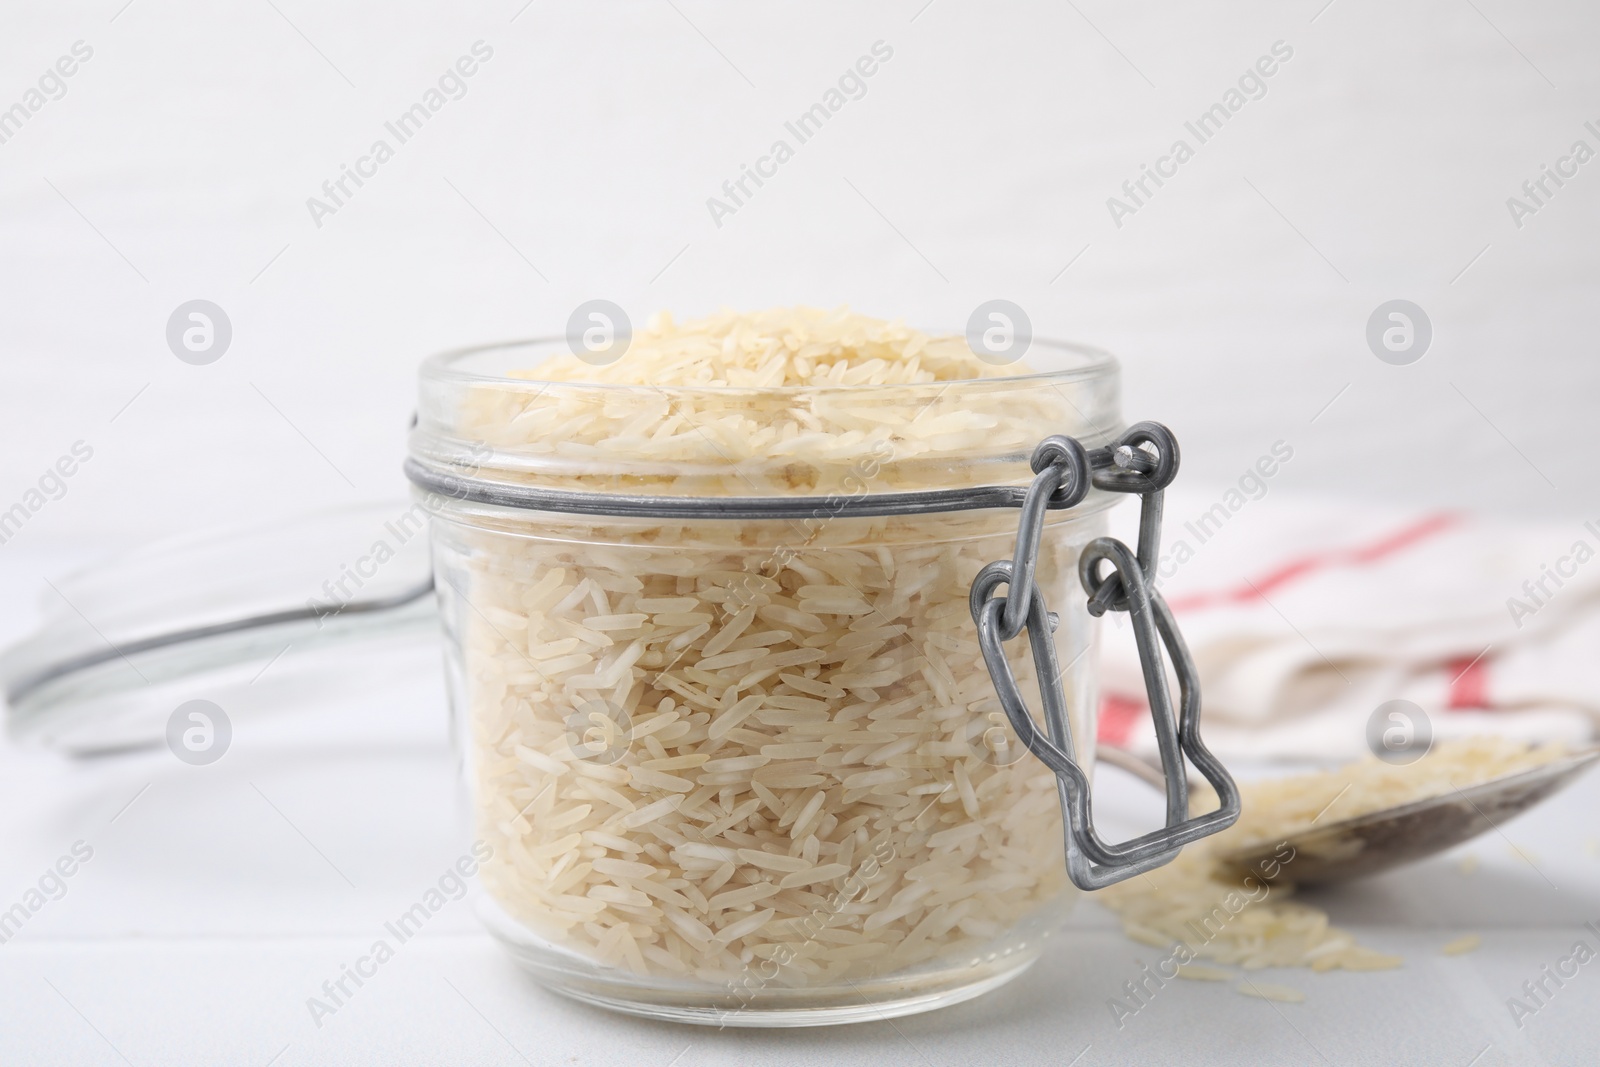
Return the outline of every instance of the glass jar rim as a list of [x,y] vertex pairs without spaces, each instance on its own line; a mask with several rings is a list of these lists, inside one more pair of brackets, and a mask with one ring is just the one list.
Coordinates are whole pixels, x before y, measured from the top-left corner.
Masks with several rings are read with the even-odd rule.
[[[735,499],[760,498],[746,510],[765,517],[781,497],[797,508],[841,496],[870,498],[861,508],[937,507],[946,495],[988,491],[1005,498],[1032,479],[1028,458],[1042,439],[1066,432],[1091,449],[1109,443],[1120,431],[1120,366],[1112,354],[1086,345],[1030,339],[1068,365],[1043,372],[908,383],[775,386],[653,382],[611,383],[515,377],[547,355],[568,350],[566,338],[549,337],[452,349],[424,362],[405,471],[415,485],[442,495],[531,510],[600,511],[597,501],[633,498],[652,514],[676,514],[681,500],[717,499],[735,518]],[[677,419],[695,427],[691,413],[736,417],[749,421],[752,446],[744,451],[710,434],[640,435],[636,420]],[[932,429],[900,438],[907,425],[926,416]],[[570,440],[574,419],[595,440]],[[775,434],[790,434],[765,453],[759,446]]]
[[[445,350],[424,358],[419,371],[423,383],[490,386],[505,389],[594,391],[608,396],[669,391],[726,397],[746,395],[866,396],[900,394],[922,390],[942,390],[954,387],[996,389],[1075,383],[1115,375],[1121,370],[1117,357],[1108,351],[1091,345],[1034,336],[1029,341],[1029,351],[1036,345],[1076,360],[1073,366],[1024,374],[952,379],[923,382],[810,385],[720,385],[672,382],[637,384],[514,377],[508,374],[483,372],[462,368],[462,362],[500,352],[528,350],[530,354],[545,346],[567,352],[565,337],[545,336],[471,345]],[[961,334],[955,331],[928,332],[934,339],[959,338]]]

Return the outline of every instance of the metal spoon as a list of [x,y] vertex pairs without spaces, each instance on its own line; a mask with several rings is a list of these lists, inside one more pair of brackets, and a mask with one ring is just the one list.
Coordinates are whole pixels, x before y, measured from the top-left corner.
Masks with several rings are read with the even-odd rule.
[[[1600,746],[1576,751],[1544,765],[1487,780],[1465,788],[1295,832],[1286,842],[1294,849],[1294,858],[1285,864],[1280,853],[1284,839],[1264,841],[1226,852],[1220,858],[1225,864],[1261,875],[1262,870],[1278,870],[1276,878],[1302,884],[1326,883],[1371,875],[1434,854],[1490,830],[1559,791],[1600,759]],[[1097,758],[1164,790],[1162,771],[1127,750],[1103,745],[1097,747]]]

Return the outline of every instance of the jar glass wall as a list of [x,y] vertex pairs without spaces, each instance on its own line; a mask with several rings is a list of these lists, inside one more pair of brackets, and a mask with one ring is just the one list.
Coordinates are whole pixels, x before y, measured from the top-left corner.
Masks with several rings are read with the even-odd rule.
[[[493,853],[482,869],[486,922],[521,962],[557,992],[642,1014],[729,1025],[791,1025],[881,1017],[949,1004],[993,988],[1031,963],[1070,905],[1055,777],[1012,738],[978,648],[967,597],[979,569],[1011,555],[1018,516],[1010,509],[864,517],[825,508],[801,518],[598,518],[433,498],[434,550],[474,834]],[[459,367],[483,355],[446,356],[430,365],[412,457],[470,465],[470,477],[552,488],[705,497],[900,492],[978,484],[1027,484],[1026,454],[1046,434],[1069,432],[1093,448],[1116,431],[1114,363],[1088,352],[1070,372],[919,387],[791,390],[785,399],[680,395],[691,424],[716,426],[719,411],[826,409],[835,423],[863,414],[901,431],[872,441],[828,435],[784,458],[715,460],[694,440],[670,463],[648,446],[564,449],[561,437],[504,430],[536,416],[552,428],[581,417],[614,420],[619,441],[658,400],[647,391],[520,382]],[[1095,700],[1091,627],[1076,576],[1078,552],[1099,531],[1102,500],[1096,498],[1047,522],[1036,581],[1061,618],[1054,635],[1079,753],[1092,759]],[[1038,691],[1030,657],[1017,642],[1006,648],[1024,692]]]

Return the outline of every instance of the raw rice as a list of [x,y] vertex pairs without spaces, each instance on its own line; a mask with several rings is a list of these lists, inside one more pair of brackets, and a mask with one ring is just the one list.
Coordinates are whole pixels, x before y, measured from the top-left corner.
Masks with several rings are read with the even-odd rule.
[[1303,992],[1290,987],[1266,983],[1256,983],[1246,980],[1235,987],[1235,991],[1244,995],[1264,1000],[1286,1003],[1302,1003],[1306,998]]
[[[651,975],[728,983],[758,960],[781,960],[778,986],[826,986],[919,966],[965,967],[1046,936],[1068,901],[1055,777],[1020,748],[998,760],[977,740],[1000,710],[967,613],[968,590],[979,568],[1012,553],[1016,514],[1004,512],[753,522],[477,516],[439,533],[461,564],[460,609],[479,832],[495,849],[480,878],[503,910],[551,942],[597,961]],[[962,342],[843,312],[783,309],[679,323],[660,315],[634,337],[625,358],[601,368],[561,354],[526,374],[530,380],[663,387],[618,390],[601,398],[479,385],[462,410],[462,435],[546,458],[506,477],[553,479],[561,488],[693,495],[828,494],[870,481],[873,491],[937,488],[994,478],[964,455],[1008,448],[1021,459],[1045,435],[1063,431],[1071,405],[1043,388],[993,404],[959,389],[913,388],[1022,372],[981,362]],[[1052,515],[1037,579],[1064,619],[1056,635],[1062,663],[1075,663],[1087,640],[1075,554],[1096,529]],[[1091,731],[1092,686],[1073,668],[1064,675],[1080,738]],[[906,404],[868,403],[835,386],[906,385]],[[1010,644],[1022,690],[1037,691],[1030,659]]]
[[[1242,815],[1232,828],[1188,847],[1169,865],[1099,892],[1095,899],[1118,913],[1128,937],[1164,949],[1183,942],[1196,957],[1253,970],[1268,967],[1307,967],[1315,971],[1387,969],[1400,966],[1402,959],[1359,946],[1352,935],[1333,927],[1323,910],[1293,899],[1293,853],[1283,852],[1280,880],[1271,883],[1234,871],[1218,858],[1233,850],[1289,841],[1316,822],[1333,822],[1444,793],[1501,775],[1535,767],[1567,754],[1561,743],[1532,746],[1497,737],[1474,737],[1441,742],[1416,763],[1397,767],[1372,757],[1330,772],[1241,783]],[[1215,796],[1208,791],[1196,800],[1196,811],[1215,806]],[[1450,944],[1466,945],[1467,937]]]

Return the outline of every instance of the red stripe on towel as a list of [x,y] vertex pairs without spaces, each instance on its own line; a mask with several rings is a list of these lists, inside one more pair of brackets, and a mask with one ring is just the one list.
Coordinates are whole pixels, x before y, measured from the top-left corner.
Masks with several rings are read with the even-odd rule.
[[1146,704],[1141,700],[1117,694],[1106,693],[1102,698],[1097,733],[1098,740],[1112,745],[1126,745],[1137,721],[1148,714]]
[[1447,696],[1447,707],[1452,710],[1485,709],[1489,707],[1487,696],[1488,672],[1486,659],[1481,655],[1471,660],[1464,657],[1446,664],[1446,669],[1454,675]]
[[1366,566],[1413,546],[1461,521],[1458,514],[1442,513],[1430,516],[1368,545],[1330,550],[1290,561],[1253,582],[1247,580],[1244,585],[1225,591],[1192,594],[1169,601],[1169,607],[1176,612],[1259,600],[1278,589],[1310,574],[1337,566]]

